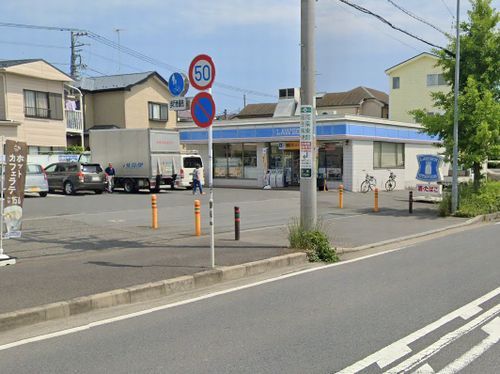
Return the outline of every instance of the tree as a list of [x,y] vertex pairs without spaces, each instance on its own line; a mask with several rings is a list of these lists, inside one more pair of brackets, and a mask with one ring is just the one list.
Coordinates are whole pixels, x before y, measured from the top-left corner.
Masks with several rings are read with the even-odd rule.
[[[479,188],[481,164],[488,159],[499,159],[500,153],[500,33],[497,27],[499,19],[499,14],[491,5],[491,0],[471,0],[472,8],[468,13],[469,19],[460,24],[461,33],[460,40],[459,121],[459,163],[468,168],[472,167],[474,171],[474,187]],[[446,157],[451,158],[453,146],[453,129],[455,57],[441,50],[435,51],[439,58],[438,65],[442,67],[445,79],[452,89],[449,93],[436,92],[432,94],[435,106],[440,109],[441,114],[430,114],[424,109],[412,111],[416,121],[421,123],[427,133],[439,136],[443,141]],[[448,50],[455,50],[456,40],[450,37]]]

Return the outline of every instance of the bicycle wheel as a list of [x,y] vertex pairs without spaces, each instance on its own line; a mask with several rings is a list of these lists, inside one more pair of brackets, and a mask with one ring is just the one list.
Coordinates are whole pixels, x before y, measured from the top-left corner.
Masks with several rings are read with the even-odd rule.
[[365,180],[365,181],[362,182],[361,187],[360,189],[362,193],[366,193],[370,190],[370,186],[371,187],[369,182]]
[[394,180],[389,180],[385,183],[385,187],[386,191],[393,191],[395,189],[396,183]]

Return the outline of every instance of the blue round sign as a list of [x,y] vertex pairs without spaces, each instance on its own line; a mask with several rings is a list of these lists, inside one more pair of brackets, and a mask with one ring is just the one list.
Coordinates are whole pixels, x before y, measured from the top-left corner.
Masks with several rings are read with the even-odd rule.
[[189,82],[187,78],[184,74],[180,73],[173,73],[170,77],[168,83],[169,90],[172,95],[175,96],[184,96],[188,90],[189,88]]
[[191,112],[192,118],[196,125],[203,128],[209,127],[212,123],[215,116],[215,105],[214,101],[212,97],[209,93],[205,92],[199,92],[193,99],[191,106]]

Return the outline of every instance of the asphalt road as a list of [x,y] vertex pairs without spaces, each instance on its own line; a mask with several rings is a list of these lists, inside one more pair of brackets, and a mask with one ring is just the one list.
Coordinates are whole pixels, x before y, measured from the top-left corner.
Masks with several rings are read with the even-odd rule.
[[13,346],[0,346],[1,373],[305,373],[330,373],[344,370],[348,373],[410,372],[429,373],[440,372],[497,373],[500,366],[500,351],[498,341],[500,334],[500,226],[492,224],[384,254],[284,277],[247,288],[227,292],[129,318],[124,317],[93,327],[87,326],[64,335]]

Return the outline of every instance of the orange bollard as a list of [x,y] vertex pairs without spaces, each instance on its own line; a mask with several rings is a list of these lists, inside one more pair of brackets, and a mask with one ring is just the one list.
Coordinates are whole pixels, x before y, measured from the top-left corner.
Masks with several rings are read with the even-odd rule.
[[378,212],[379,210],[378,200],[379,198],[379,192],[378,188],[375,188],[374,191],[374,206],[373,210],[374,212]]
[[158,227],[157,207],[157,197],[154,193],[151,197],[152,211],[152,229],[157,229]]
[[343,207],[343,187],[344,189],[343,185],[340,185],[339,188],[339,208],[342,209]]
[[200,236],[201,234],[201,215],[200,200],[195,200],[194,203],[195,224],[195,234],[196,236]]

